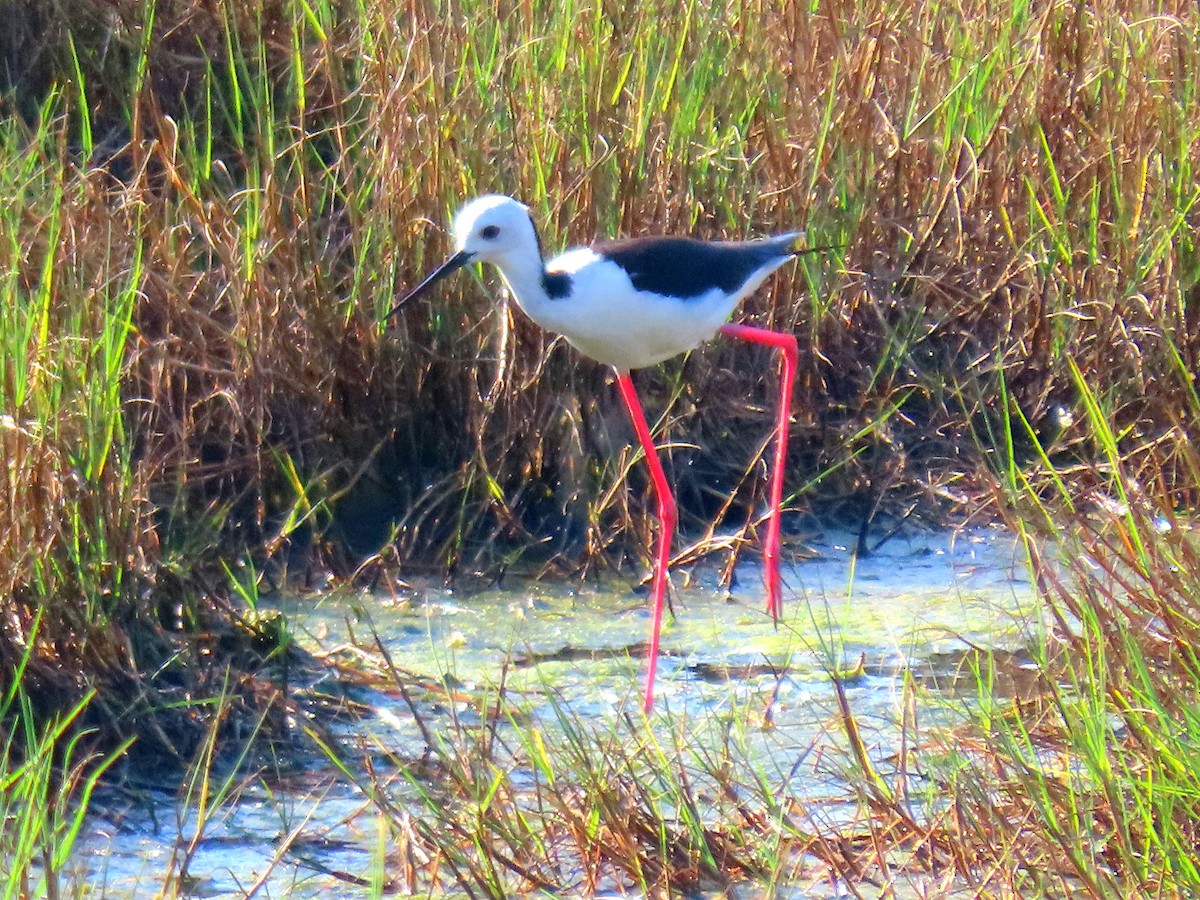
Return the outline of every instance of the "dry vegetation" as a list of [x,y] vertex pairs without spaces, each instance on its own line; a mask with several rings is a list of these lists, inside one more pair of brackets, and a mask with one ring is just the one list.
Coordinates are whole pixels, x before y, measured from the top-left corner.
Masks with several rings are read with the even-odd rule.
[[[1187,725],[1166,763],[1150,739],[1163,722],[1190,723],[1200,677],[1190,653],[1196,569],[1183,517],[1197,505],[1200,343],[1200,95],[1200,21],[1195,3],[747,2],[738,4],[433,2],[8,0],[0,40],[0,458],[0,679],[11,711],[19,683],[41,710],[71,713],[93,685],[120,686],[85,708],[85,719],[187,757],[209,724],[189,701],[229,689],[224,667],[252,673],[263,656],[251,623],[230,624],[228,564],[247,559],[276,579],[323,567],[359,579],[391,577],[399,564],[444,570],[548,567],[571,573],[644,561],[646,490],[608,374],[495,302],[496,284],[459,281],[385,331],[380,315],[447,247],[441,224],[462,198],[487,189],[524,197],[555,247],[601,235],[673,231],[740,236],[799,227],[828,251],[779,274],[744,310],[745,317],[797,332],[803,354],[794,420],[790,507],[868,525],[878,515],[941,518],[984,506],[1029,534],[1036,564],[1046,535],[1100,558],[1103,590],[1054,584],[1048,594],[1069,621],[1097,622],[1075,640],[1146,664],[1089,693],[1095,672],[1080,673],[1068,703],[1052,659],[1045,660],[1049,706],[1028,722],[1070,734],[1077,694],[1127,716],[1122,739],[1101,749],[1136,761],[1130,779],[1175,778],[1195,770]],[[720,344],[637,376],[673,450],[664,456],[678,489],[689,558],[715,546],[715,530],[753,535],[773,379],[754,348]],[[1011,879],[1070,847],[1079,834],[1024,828],[1057,796],[1021,758],[1018,727],[998,783],[963,800],[998,856],[960,858]],[[1089,826],[1120,835],[1069,873],[1092,892],[1177,886],[1184,844],[1150,848],[1158,827],[1121,818],[1124,794],[1100,795]],[[253,707],[262,687],[247,673],[231,692]],[[1130,694],[1163,699],[1152,723]],[[1093,519],[1111,496],[1124,514]],[[1183,824],[1191,804],[1157,812]]]

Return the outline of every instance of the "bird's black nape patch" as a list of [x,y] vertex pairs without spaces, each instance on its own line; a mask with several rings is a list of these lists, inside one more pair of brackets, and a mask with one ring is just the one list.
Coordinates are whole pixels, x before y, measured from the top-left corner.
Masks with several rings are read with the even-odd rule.
[[711,242],[681,237],[647,237],[599,244],[592,249],[614,262],[626,271],[636,289],[684,299],[700,296],[715,288],[728,293],[736,292],[756,271],[773,262],[782,260],[793,255],[790,243],[774,239],[739,242]]
[[564,272],[548,272],[543,269],[542,278],[542,285],[547,295],[552,299],[562,299],[570,295],[572,279],[570,275]]
[[570,294],[572,280],[569,274],[560,272],[556,273],[547,272],[544,267],[544,250],[539,231],[531,216],[530,221],[538,251],[539,257],[543,262],[542,285],[547,295],[552,299],[562,299]]

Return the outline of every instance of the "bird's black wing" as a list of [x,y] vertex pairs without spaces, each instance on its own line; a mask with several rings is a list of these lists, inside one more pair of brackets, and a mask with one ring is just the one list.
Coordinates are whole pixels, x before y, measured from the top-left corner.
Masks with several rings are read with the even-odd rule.
[[714,288],[730,293],[735,292],[758,270],[769,263],[792,255],[791,241],[772,239],[741,242],[712,242],[683,237],[645,237],[599,244],[591,249],[622,267],[628,274],[636,289],[686,299],[702,295]]

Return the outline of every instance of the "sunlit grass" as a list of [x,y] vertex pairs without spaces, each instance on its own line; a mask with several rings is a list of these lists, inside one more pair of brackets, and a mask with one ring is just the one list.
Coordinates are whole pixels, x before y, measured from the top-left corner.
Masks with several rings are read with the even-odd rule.
[[[773,738],[756,710],[735,702],[728,708],[645,719],[633,706],[604,715],[580,715],[551,696],[536,718],[503,685],[451,700],[452,712],[425,723],[431,697],[399,680],[382,689],[402,694],[428,746],[419,760],[377,735],[358,748],[337,747],[311,732],[333,762],[369,801],[361,814],[377,816],[394,846],[406,848],[388,859],[384,883],[415,893],[455,888],[483,896],[508,896],[519,890],[596,894],[616,890],[668,895],[757,885],[773,892],[797,883],[826,884],[887,866],[900,833],[918,843],[929,838],[907,813],[905,822],[885,824],[872,842],[870,819],[880,803],[899,810],[880,775],[871,796],[860,795],[852,781],[857,754],[877,751],[847,744],[837,711],[806,745],[791,745],[788,737]],[[931,888],[943,880],[935,864],[900,876]],[[387,759],[396,769],[366,760]]]
[[[969,880],[981,867],[1009,891],[1194,892],[1193,833],[1195,549],[1187,516],[1197,507],[1198,203],[1200,29],[1194,4],[1027,3],[635,4],[278,0],[177,4],[16,4],[0,44],[0,457],[0,598],[9,734],[29,745],[7,762],[10,790],[40,790],[53,743],[69,775],[82,723],[103,724],[107,748],[123,746],[128,697],[99,690],[107,677],[137,677],[147,740],[185,761],[208,744],[215,698],[253,688],[211,661],[204,637],[228,625],[227,600],[254,607],[263,585],[323,567],[354,578],[394,577],[395,566],[578,573],[647,562],[649,496],[607,374],[495,302],[495,281],[462,279],[385,330],[382,313],[446,248],[445,219],[468,195],[508,191],[530,203],[551,249],[600,236],[670,231],[734,237],[800,228],[826,253],[804,257],[746,304],[745,317],[797,333],[802,349],[788,504],[855,523],[865,550],[881,509],[895,518],[1001,514],[1027,541],[1033,573],[1061,620],[1039,655],[1046,691],[1035,708],[983,705],[976,753],[943,756],[949,794],[976,811],[977,830],[905,807],[902,788],[867,764],[849,707],[841,710],[862,825],[880,872],[896,861],[875,848],[920,833],[924,864]],[[587,785],[602,817],[558,826],[588,864],[598,828],[622,834],[604,803],[632,804],[642,836],[605,861],[635,888],[724,883],[734,871],[769,880],[791,870],[774,787],[760,791],[766,844],[731,810],[716,826],[697,814],[683,748],[636,726],[594,735],[563,711],[565,744],[546,749],[527,731],[521,750],[550,785],[612,764],[619,798]],[[727,571],[757,527],[772,370],[751,349],[721,344],[640,375],[681,501],[687,560],[723,553]],[[413,835],[452,862],[452,877],[484,894],[509,889],[514,872],[485,851],[532,831],[519,805],[499,803],[496,817]],[[69,847],[57,811],[48,837],[13,849],[26,881],[40,847]],[[524,888],[565,880],[548,844]],[[470,783],[461,772],[475,809],[502,796],[502,782]],[[458,733],[446,765],[491,760]],[[41,693],[18,705],[20,673],[33,671]],[[670,841],[684,848],[668,868],[653,857]],[[749,772],[728,783],[765,784]]]
[[92,698],[84,697],[77,705],[49,721],[20,683],[29,660],[28,655],[20,661],[0,705],[0,721],[4,721],[3,754],[0,760],[0,850],[4,860],[0,881],[6,896],[19,897],[38,896],[59,897],[70,882],[68,875],[72,853],[84,828],[91,795],[105,772],[128,748],[130,741],[105,755],[88,751],[89,731],[83,724],[83,713]]
[[[685,6],[668,14],[642,3],[620,13],[582,5],[501,9],[488,2],[419,11],[386,4],[343,11],[308,3],[237,13],[225,7],[192,26],[207,53],[192,64],[187,90],[140,56],[129,113],[152,142],[129,152],[167,175],[171,190],[153,195],[153,221],[163,234],[145,258],[174,273],[138,313],[135,324],[156,326],[151,352],[131,372],[160,401],[143,410],[142,432],[171,435],[161,476],[183,520],[199,517],[210,486],[243,499],[225,513],[268,532],[290,486],[261,446],[283,449],[323,519],[334,516],[360,552],[391,542],[400,553],[452,565],[549,555],[595,567],[626,542],[641,504],[610,503],[625,467],[607,462],[623,434],[603,375],[467,286],[409,314],[386,336],[377,323],[395,295],[445,250],[436,228],[465,196],[481,190],[511,190],[533,204],[551,246],[611,233],[688,229],[715,236],[804,227],[812,244],[836,248],[780,275],[746,313],[807,335],[794,462],[799,472],[829,470],[792,502],[873,505],[880,495],[926,500],[970,470],[972,459],[928,466],[969,449],[963,418],[991,413],[957,403],[975,380],[989,395],[1008,371],[1008,389],[1037,429],[1074,395],[1068,357],[1117,398],[1128,384],[1151,389],[1164,358],[1152,335],[1171,324],[1173,299],[1196,278],[1190,174],[1198,124],[1186,102],[1195,31],[1188,18],[1118,16],[1099,7],[1082,23],[1073,7],[977,9],[881,4],[821,11]],[[642,379],[662,410],[687,523],[699,528],[716,513],[735,526],[753,509],[762,485],[747,467],[765,423],[755,401],[770,385],[728,377],[753,365],[742,349],[715,347],[681,370],[676,362]],[[64,105],[88,93],[96,61],[76,46]],[[195,477],[174,461],[212,454],[214,443],[227,448]],[[1131,104],[1155,128],[1130,129]],[[262,23],[274,14],[284,26],[267,38]]]

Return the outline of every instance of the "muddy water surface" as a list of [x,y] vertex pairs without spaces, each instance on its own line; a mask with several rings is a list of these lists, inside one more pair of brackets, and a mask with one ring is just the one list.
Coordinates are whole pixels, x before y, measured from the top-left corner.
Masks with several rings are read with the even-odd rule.
[[[907,672],[947,700],[975,688],[958,678],[964,650],[974,646],[1020,650],[1037,618],[1019,549],[1004,531],[985,529],[894,538],[868,558],[852,560],[848,534],[815,534],[805,542],[814,555],[785,569],[785,614],[779,628],[766,616],[759,570],[752,563],[739,567],[732,592],[718,585],[715,573],[701,571],[675,595],[675,618],[665,624],[654,715],[666,730],[686,726],[693,741],[726,728],[730,715],[757,721],[770,714],[774,728],[747,730],[749,750],[758,764],[799,796],[816,800],[838,794],[837,782],[796,763],[827,734],[835,706],[829,672],[848,675],[848,696],[873,748],[886,757],[895,743],[901,682]],[[495,687],[503,672],[510,700],[538,724],[553,730],[558,710],[599,722],[638,710],[649,616],[644,595],[616,582],[598,587],[515,582],[474,594],[435,586],[399,598],[358,594],[297,598],[280,603],[291,626],[312,650],[329,653],[376,635],[405,675],[446,690],[414,691],[425,728],[436,730],[452,716],[469,717],[475,706],[453,700]],[[187,854],[188,883],[192,896],[242,897],[261,881],[257,896],[369,896],[375,864],[384,850],[363,794],[327,764],[307,763],[271,777],[248,780],[214,814],[159,789],[104,795],[79,862],[79,874],[96,896],[149,897],[161,888],[164,876]],[[339,690],[371,712],[363,722],[330,724],[349,745],[388,749],[371,757],[385,770],[390,760],[419,758],[427,740],[407,705],[393,693],[360,685]],[[419,784],[393,777],[395,802],[415,801]],[[795,897],[836,897],[837,885],[797,885]],[[924,710],[926,718],[951,715],[949,703]],[[279,856],[280,841],[294,831],[301,835]]]

